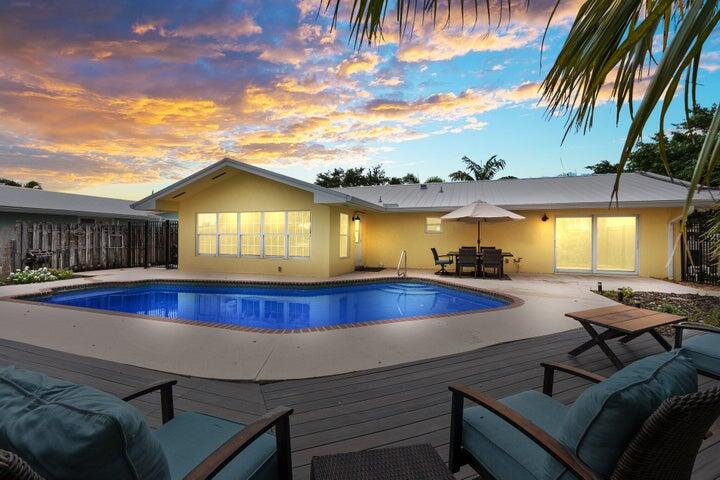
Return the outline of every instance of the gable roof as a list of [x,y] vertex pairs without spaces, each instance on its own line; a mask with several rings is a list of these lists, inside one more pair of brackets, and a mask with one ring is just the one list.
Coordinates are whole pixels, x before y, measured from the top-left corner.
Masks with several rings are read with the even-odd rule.
[[132,204],[132,208],[140,210],[157,210],[157,200],[174,193],[181,195],[183,190],[193,183],[213,175],[223,169],[230,168],[262,177],[309,192],[313,194],[315,203],[342,204],[370,210],[382,210],[383,206],[366,201],[343,192],[323,187],[229,158],[225,158],[155,193]]
[[[599,174],[597,175],[441,183],[392,185],[340,188],[336,190],[384,207],[388,211],[449,211],[479,200],[508,209],[523,210],[537,210],[567,208],[605,208],[609,207],[616,174]],[[623,174],[621,178],[618,203],[620,207],[680,207],[684,205],[688,191],[688,183],[649,173],[636,172]],[[711,207],[720,194],[718,190],[702,189],[695,194],[694,205],[699,208]]]
[[0,212],[14,212],[44,214],[113,218],[140,219],[144,220],[158,218],[150,213],[140,212],[131,208],[131,200],[125,200],[43,190],[9,186],[0,186]]

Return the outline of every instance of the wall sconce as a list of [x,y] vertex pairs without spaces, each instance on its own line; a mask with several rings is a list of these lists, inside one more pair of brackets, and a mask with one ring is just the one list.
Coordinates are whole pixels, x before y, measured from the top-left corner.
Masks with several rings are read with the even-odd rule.
[[352,218],[353,221],[359,221],[361,220],[358,214],[354,214],[354,216]]
[[541,218],[541,221],[546,222],[549,218],[545,212]]

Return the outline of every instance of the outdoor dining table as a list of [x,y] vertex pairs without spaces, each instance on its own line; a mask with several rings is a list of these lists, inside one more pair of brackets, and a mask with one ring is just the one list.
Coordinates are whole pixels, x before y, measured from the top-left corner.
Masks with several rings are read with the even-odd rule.
[[[455,265],[457,265],[457,258],[461,252],[457,251],[451,251],[445,254],[452,258]],[[502,258],[515,257],[511,252],[502,251]],[[479,261],[478,264],[481,264],[482,256],[482,251],[477,251],[476,255]],[[500,269],[500,277],[504,276],[504,262],[502,262]],[[458,274],[457,267],[456,268],[456,274]]]
[[[564,315],[578,321],[592,338],[568,353],[572,356],[576,356],[595,346],[599,347],[618,369],[622,369],[625,365],[609,347],[605,341],[621,337],[620,343],[626,343],[643,334],[648,333],[655,338],[665,350],[669,351],[673,348],[657,330],[657,328],[686,320],[686,317],[623,305],[610,306],[568,313]],[[595,326],[607,329],[601,333],[596,330]]]

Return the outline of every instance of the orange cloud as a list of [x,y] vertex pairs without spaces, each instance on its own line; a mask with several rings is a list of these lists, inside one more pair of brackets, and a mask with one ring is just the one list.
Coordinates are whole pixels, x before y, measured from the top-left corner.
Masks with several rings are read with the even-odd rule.
[[346,77],[359,73],[373,73],[381,61],[380,57],[375,52],[363,52],[365,53],[355,54],[350,57],[344,59],[337,67],[337,73],[339,76]]

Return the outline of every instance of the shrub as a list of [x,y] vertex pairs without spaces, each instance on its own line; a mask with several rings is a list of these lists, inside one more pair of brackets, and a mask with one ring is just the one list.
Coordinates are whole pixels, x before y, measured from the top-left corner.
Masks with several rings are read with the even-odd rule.
[[625,287],[619,288],[619,293],[625,298],[629,298],[633,297],[634,293],[633,289],[630,287]]
[[655,309],[660,312],[667,313],[680,316],[687,316],[687,312],[680,308],[672,304],[664,303]]
[[14,272],[10,273],[7,278],[7,283],[18,284],[24,284],[44,282],[72,278],[74,272],[64,269],[49,269],[45,267],[33,270],[26,266],[23,270],[18,269]]

